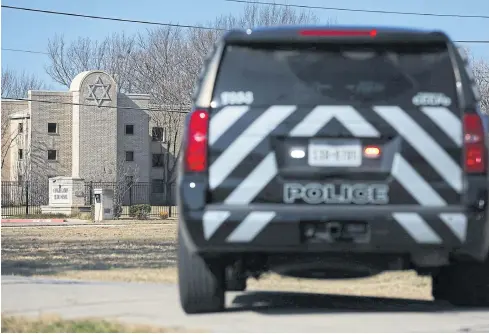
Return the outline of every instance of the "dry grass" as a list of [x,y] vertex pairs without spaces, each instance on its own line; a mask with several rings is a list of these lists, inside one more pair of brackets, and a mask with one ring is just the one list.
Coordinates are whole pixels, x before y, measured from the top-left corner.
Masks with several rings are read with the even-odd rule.
[[[136,225],[97,227],[52,227],[2,228],[2,274],[36,276],[52,276],[64,278],[110,281],[145,282],[176,282],[176,224],[140,224]],[[312,280],[288,278],[282,278],[276,275],[269,275],[259,281],[249,280],[249,287],[253,289],[281,290],[352,295],[423,299],[431,299],[430,289],[432,281],[428,278],[419,277],[413,272],[393,272],[366,279],[334,280]]]
[[2,314],[1,327],[2,332],[15,333],[150,333],[181,332],[196,332],[194,331],[186,331],[179,328],[164,328],[142,325],[130,325],[117,322],[100,319],[89,318],[85,319],[65,320],[57,316],[44,316],[36,318],[15,316],[6,315]]
[[158,269],[170,267],[174,267],[176,262],[175,251],[175,241],[176,231],[173,225],[153,224],[94,227],[89,226],[49,227],[8,228],[2,227],[2,274],[8,274],[32,276],[37,275],[62,275],[67,272],[74,271],[92,271],[101,273],[119,269]]

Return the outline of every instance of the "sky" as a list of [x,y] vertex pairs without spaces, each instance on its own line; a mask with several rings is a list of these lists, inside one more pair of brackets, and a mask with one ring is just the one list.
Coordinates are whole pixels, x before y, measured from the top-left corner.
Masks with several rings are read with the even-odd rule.
[[[199,24],[204,25],[219,15],[240,12],[245,4],[227,2],[220,0],[101,0],[2,0],[2,5],[34,8],[47,10],[72,12],[89,15],[116,17],[128,19],[183,24]],[[113,33],[125,31],[129,35],[157,27],[141,24],[98,20],[28,12],[2,8],[1,17],[1,48],[19,49],[46,52],[48,40],[61,33],[68,41],[83,37],[101,39]],[[333,18],[337,24],[352,25],[396,26],[444,30],[453,40],[489,40],[489,19],[417,16],[324,10],[314,9],[313,12],[319,16],[323,23]],[[416,12],[447,13],[462,15],[489,15],[489,0],[411,0],[407,1],[395,0],[276,0],[276,2],[315,6],[326,6],[359,9]],[[45,73],[45,67],[48,63],[48,57],[43,54],[1,51],[1,67],[34,74],[45,81],[50,89],[68,90],[55,82]],[[476,57],[481,57],[489,60],[489,44],[467,44]]]

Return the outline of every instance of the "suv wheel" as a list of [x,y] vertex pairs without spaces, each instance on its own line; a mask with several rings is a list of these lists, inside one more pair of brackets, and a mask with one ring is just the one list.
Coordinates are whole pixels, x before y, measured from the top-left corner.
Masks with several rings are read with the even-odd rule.
[[440,271],[432,276],[432,294],[435,300],[440,300],[447,301],[456,306],[472,306],[478,307],[489,306],[489,258],[483,263],[460,263],[440,268]]
[[223,311],[225,304],[225,294],[224,267],[217,262],[210,262],[199,256],[190,252],[179,231],[178,240],[178,275],[180,300],[183,310],[188,314],[215,312]]

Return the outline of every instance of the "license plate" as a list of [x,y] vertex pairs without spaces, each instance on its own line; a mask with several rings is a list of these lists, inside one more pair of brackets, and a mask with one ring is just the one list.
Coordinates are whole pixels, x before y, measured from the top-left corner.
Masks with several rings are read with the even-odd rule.
[[310,140],[308,148],[308,162],[310,166],[323,167],[357,167],[362,165],[362,147],[359,140]]

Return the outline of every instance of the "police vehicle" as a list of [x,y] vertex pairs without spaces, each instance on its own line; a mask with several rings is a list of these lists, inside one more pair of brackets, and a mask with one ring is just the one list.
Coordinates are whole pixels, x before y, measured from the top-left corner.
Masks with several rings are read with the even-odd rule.
[[479,109],[479,93],[467,60],[445,33],[394,28],[346,27],[294,27],[290,26],[228,31],[206,59],[196,87],[193,110],[186,117],[178,183],[179,226],[178,237],[178,273],[181,305],[186,313],[218,312],[225,308],[225,291],[245,291],[246,280],[270,272],[292,277],[335,279],[365,277],[393,270],[416,270],[418,274],[432,276],[434,299],[467,306],[486,305],[489,301],[489,226],[487,220],[487,119]]

